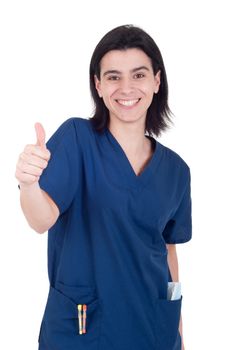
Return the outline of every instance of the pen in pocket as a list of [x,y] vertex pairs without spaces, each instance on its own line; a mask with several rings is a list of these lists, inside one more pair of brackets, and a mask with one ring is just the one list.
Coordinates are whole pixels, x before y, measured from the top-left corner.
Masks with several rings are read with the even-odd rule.
[[83,333],[86,333],[86,321],[87,317],[86,313],[87,309],[87,305],[85,303],[83,306]]
[[82,304],[78,304],[77,309],[78,307],[78,313],[79,327],[79,334],[82,334]]
[[[79,334],[85,334],[86,332],[86,328],[87,312],[87,305],[85,304],[79,304],[77,305],[78,313],[79,329]],[[82,313],[83,310],[83,315]]]

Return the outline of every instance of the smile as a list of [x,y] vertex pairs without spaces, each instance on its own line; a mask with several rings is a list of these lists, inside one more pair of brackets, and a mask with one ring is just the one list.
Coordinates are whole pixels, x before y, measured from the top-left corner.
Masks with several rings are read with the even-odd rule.
[[126,106],[132,106],[136,104],[140,101],[140,97],[139,99],[129,100],[123,100],[119,99],[115,101],[117,102],[121,105]]

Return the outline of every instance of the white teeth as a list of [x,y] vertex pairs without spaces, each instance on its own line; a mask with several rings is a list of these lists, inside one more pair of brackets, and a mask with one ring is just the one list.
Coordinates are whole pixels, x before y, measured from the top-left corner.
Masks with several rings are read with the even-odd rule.
[[124,100],[117,100],[118,103],[126,106],[131,106],[135,104],[140,100],[138,99],[134,100],[126,100],[128,101]]

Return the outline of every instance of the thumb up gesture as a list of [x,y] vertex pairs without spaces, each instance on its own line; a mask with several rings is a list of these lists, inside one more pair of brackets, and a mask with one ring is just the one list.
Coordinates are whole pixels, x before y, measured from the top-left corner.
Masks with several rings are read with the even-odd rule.
[[46,143],[45,139],[46,139],[45,131],[41,123],[35,123],[36,138],[37,138],[36,142],[36,146],[38,146],[42,148],[46,148],[45,141]]
[[19,184],[25,186],[29,186],[39,181],[39,179],[43,171],[47,166],[51,155],[50,152],[46,147],[45,141],[46,137],[44,127],[39,123],[35,123],[36,140],[36,144],[27,144],[22,152],[19,156],[16,166],[15,176],[19,182]]

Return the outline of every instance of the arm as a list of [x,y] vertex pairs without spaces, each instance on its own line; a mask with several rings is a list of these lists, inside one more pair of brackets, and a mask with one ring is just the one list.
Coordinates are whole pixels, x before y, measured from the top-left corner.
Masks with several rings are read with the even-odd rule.
[[26,145],[23,152],[20,155],[16,167],[15,177],[16,177],[19,183],[20,193],[20,203],[24,214],[30,226],[39,233],[42,233],[48,230],[56,221],[59,215],[59,210],[55,203],[46,192],[41,189],[38,181],[44,169],[46,168],[50,158],[50,151],[46,148],[45,139],[45,131],[40,123],[36,123],[35,125],[37,137],[37,141],[35,145]]
[[30,227],[39,233],[43,233],[48,230],[52,226],[53,226],[57,219],[59,215],[59,210],[54,202],[46,192],[42,190],[37,182],[29,186],[21,184],[20,187],[20,201],[21,207]]
[[[179,282],[178,263],[178,261],[176,249],[176,245],[174,244],[166,244],[168,251],[168,262],[169,268],[173,282]],[[183,336],[182,317],[181,315],[180,319],[179,330],[182,340],[182,350],[184,350],[183,337]]]

